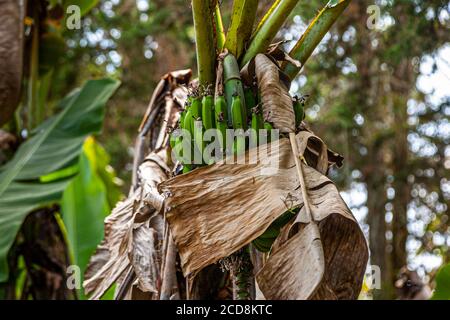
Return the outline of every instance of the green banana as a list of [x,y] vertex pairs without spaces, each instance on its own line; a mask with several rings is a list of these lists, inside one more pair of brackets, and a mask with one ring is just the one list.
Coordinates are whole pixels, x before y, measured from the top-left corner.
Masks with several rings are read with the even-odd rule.
[[287,211],[274,221],[265,231],[262,235],[255,239],[252,243],[259,251],[266,252],[270,251],[272,245],[275,240],[278,236],[280,232],[282,227],[284,227],[298,212],[298,208],[293,210]]
[[245,119],[243,110],[242,101],[239,95],[234,95],[232,98],[232,127],[235,129],[244,129],[244,123],[246,122]]
[[[244,116],[244,108],[242,105],[242,101],[239,95],[233,95],[232,100],[232,121],[233,129],[240,129],[244,130],[245,119]],[[240,135],[236,137],[233,149],[239,155],[244,154],[246,146],[245,145],[245,135]]]
[[271,131],[273,128],[272,124],[268,122],[264,122],[264,129],[268,130],[267,131],[267,143],[270,143],[271,139]]
[[202,115],[202,101],[201,97],[197,96],[193,97],[192,98],[191,104],[189,110],[191,110],[191,113],[195,120],[201,117]]
[[193,110],[189,109],[188,109],[184,118],[183,125],[183,129],[187,130],[190,133],[191,137],[192,138],[193,138],[194,132],[194,118],[191,111]]
[[200,152],[200,153],[202,160],[202,164],[203,162],[203,153],[205,146],[205,144],[203,140],[203,129],[202,118],[197,118],[194,122],[194,129],[193,127],[194,133],[194,137],[193,135],[195,145],[197,149],[196,152]]
[[226,131],[228,127],[227,124],[227,107],[226,102],[224,96],[216,96],[214,108],[215,120],[216,127],[221,133],[222,137],[219,141],[221,148],[222,151],[225,151],[226,147]]
[[256,106],[256,102],[254,93],[252,88],[248,87],[244,88],[245,103],[246,109],[246,114],[249,115],[253,112],[253,108],[257,107]]
[[250,146],[254,147],[258,146],[259,136],[259,130],[264,128],[264,120],[262,115],[261,112],[258,107],[254,107],[252,110],[251,128],[250,135]]
[[303,104],[297,99],[295,99],[293,103],[293,105],[295,116],[296,127],[298,127],[301,123],[305,117],[304,108]]
[[215,126],[214,120],[215,120],[214,112],[213,107],[214,109],[214,99],[212,95],[207,95],[203,97],[202,102],[202,119],[203,125],[205,129],[206,130],[214,128]]
[[228,116],[228,123],[229,127],[233,127],[232,118],[232,110],[233,96],[239,96],[241,100],[243,117],[244,120],[242,129],[246,130],[246,119],[247,119],[245,103],[245,97],[242,82],[240,76],[240,69],[235,57],[229,53],[224,58],[223,62],[225,94],[227,104]]

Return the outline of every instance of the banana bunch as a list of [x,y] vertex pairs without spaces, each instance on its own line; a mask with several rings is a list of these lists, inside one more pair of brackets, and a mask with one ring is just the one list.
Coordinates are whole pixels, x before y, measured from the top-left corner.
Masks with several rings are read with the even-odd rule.
[[[191,89],[184,110],[180,113],[179,127],[189,133],[189,137],[171,134],[170,145],[183,166],[183,174],[201,166],[210,164],[214,161],[205,161],[203,157],[204,150],[207,146],[203,138],[206,130],[216,130],[215,136],[220,146],[220,155],[215,154],[216,159],[234,154],[241,155],[250,148],[262,143],[261,138],[265,136],[265,141],[270,142],[270,132],[273,128],[272,124],[264,119],[261,100],[256,85],[245,88],[241,80],[239,67],[235,57],[228,53],[223,59],[223,90],[215,95],[211,87]],[[253,245],[262,252],[268,252],[281,229],[296,213],[295,211],[288,211],[272,223],[262,235],[253,241]],[[293,97],[293,105],[297,128],[305,117],[304,108],[305,97]],[[191,150],[190,155],[183,154],[183,150]]]

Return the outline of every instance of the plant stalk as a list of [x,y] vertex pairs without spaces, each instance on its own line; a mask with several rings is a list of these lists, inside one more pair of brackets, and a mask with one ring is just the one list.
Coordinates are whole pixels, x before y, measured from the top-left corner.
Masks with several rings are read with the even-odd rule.
[[216,44],[218,53],[219,52],[221,52],[224,47],[226,39],[226,38],[224,30],[222,18],[219,5],[218,3],[215,8],[214,16],[215,28]]
[[241,63],[241,67],[243,66],[259,53],[265,52],[275,37],[277,33],[291,12],[297,4],[299,0],[283,0],[279,1],[276,1],[270,9],[269,8],[268,16],[263,18],[263,23],[258,27],[258,31],[254,35]]
[[233,8],[232,13],[231,24],[228,30],[225,44],[225,48],[239,60],[240,56],[244,53],[246,45],[251,36],[256,15],[258,0],[235,0],[233,3]]
[[214,36],[213,15],[213,11],[211,7],[211,1],[207,0],[192,0],[192,8],[194,24],[196,46],[197,64],[199,84],[205,86],[207,86],[215,83],[215,64],[216,60],[215,49]]
[[253,287],[253,266],[250,259],[249,249],[248,245],[241,250],[239,254],[241,262],[241,264],[237,270],[233,270],[232,274],[233,278],[233,300],[254,300]]
[[[294,47],[289,53],[291,57],[299,61],[302,67],[311,55],[314,50],[337,19],[349,4],[351,0],[330,0],[326,6],[321,10],[310,24],[305,32],[298,41]],[[301,69],[288,62],[284,62],[282,66],[283,71],[293,80]]]

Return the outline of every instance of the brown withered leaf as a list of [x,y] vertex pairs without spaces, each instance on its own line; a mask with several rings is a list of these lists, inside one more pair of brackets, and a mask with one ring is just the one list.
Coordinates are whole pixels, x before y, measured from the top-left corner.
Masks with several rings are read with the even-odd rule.
[[131,192],[136,190],[139,185],[138,180],[138,168],[142,163],[146,155],[167,145],[169,138],[169,131],[176,126],[180,112],[183,108],[188,94],[187,85],[192,74],[190,69],[169,72],[163,76],[153,92],[152,96],[142,121],[139,127],[139,133],[135,142],[135,149],[133,163]]
[[[166,179],[169,174],[167,164],[167,152],[164,148],[157,153],[150,154],[139,168],[139,175],[140,187],[125,200],[118,203],[109,216],[105,220],[105,238],[101,245],[91,259],[85,275],[84,287],[87,294],[91,294],[90,299],[99,299],[111,285],[126,273],[130,274],[131,270],[136,275],[139,288],[143,291],[147,290],[153,292],[157,286],[156,281],[159,270],[152,269],[154,261],[161,261],[159,246],[162,236],[161,219],[157,218],[162,207],[163,199],[156,189],[157,184]],[[157,235],[157,239],[146,237],[151,234]],[[124,277],[123,279],[134,281],[134,277]],[[140,259],[142,264],[138,264],[134,259]],[[121,283],[122,287],[128,287],[127,283]]]
[[[279,299],[304,300],[313,294],[321,283],[325,270],[324,255],[319,232],[316,223],[308,223],[301,232],[296,233],[292,238],[285,242],[281,248],[271,255],[268,262],[257,275],[257,280],[260,288],[264,295],[268,299]],[[286,283],[281,283],[285,281],[289,281]]]
[[160,275],[159,267],[161,262],[160,259],[160,253],[158,249],[158,240],[159,242],[157,231],[144,223],[133,230],[133,240],[130,244],[129,253],[129,257],[135,273],[137,277],[137,284],[139,289],[144,292],[158,293],[157,284]]
[[254,59],[256,80],[257,78],[257,84],[261,94],[263,114],[265,120],[273,124],[274,127],[280,130],[280,132],[286,133],[295,131],[295,114],[294,114],[292,98],[289,94],[289,83],[280,70],[277,64],[265,54],[258,54]]
[[[258,281],[266,299],[356,299],[360,291],[368,256],[367,244],[359,227],[335,186],[330,180],[311,191],[309,187],[311,179],[319,179],[324,176],[317,171],[312,171],[310,177],[304,182],[309,192],[305,191],[301,194],[307,193],[307,200],[294,221],[284,228],[272,247],[272,252],[266,264],[257,276]],[[303,256],[311,241],[303,233],[312,228],[317,230],[318,252],[322,252],[323,257],[314,261],[306,260]],[[307,150],[307,140],[319,141],[322,145],[317,164],[323,173],[327,171],[327,152],[325,144],[305,132],[302,137],[297,136],[300,140],[300,150]],[[315,263],[317,271],[316,277],[306,276],[297,270],[293,266],[306,266],[302,271],[308,273],[312,271],[310,265]],[[308,278],[316,280],[311,283]],[[291,267],[286,269],[286,263]],[[318,273],[324,276],[317,277]],[[297,151],[301,157],[302,152]],[[281,269],[285,271],[280,273]]]
[[[286,235],[280,236],[274,245],[272,254],[258,277],[259,286],[267,299],[282,298],[276,293],[282,291],[292,299],[308,299],[315,298],[319,295],[329,298],[354,298],[359,292],[367,259],[367,248],[364,237],[358,225],[333,184],[328,178],[315,169],[305,165],[303,169],[314,223],[305,217],[302,193],[292,150],[288,139],[283,138],[275,143],[250,150],[247,154],[247,164],[227,164],[227,160],[168,180],[159,185],[159,190],[166,195],[166,215],[180,255],[182,268],[185,276],[193,276],[201,269],[229,255],[261,235],[271,223],[288,209],[299,207],[303,208],[294,223],[298,226],[307,224],[308,228],[289,229],[292,233],[290,237]],[[286,285],[280,290],[280,281],[267,280],[264,275],[279,273],[285,258],[300,266],[305,265],[305,260],[299,261],[298,257],[316,257],[306,264],[316,271],[316,285],[304,283],[307,279],[297,272],[297,267],[283,278]],[[308,154],[312,141],[318,141],[307,132],[300,132],[296,137],[300,140],[299,148]],[[321,155],[316,158],[330,165],[326,156]],[[323,248],[322,260],[318,241],[321,237]],[[283,249],[290,242],[297,250]],[[269,281],[279,289],[270,287]],[[295,286],[292,290],[285,287],[290,285]],[[278,252],[284,252],[282,258]]]
[[[289,140],[284,138],[272,143],[250,150],[247,154],[247,164],[227,163],[227,159],[214,165],[198,169],[166,181],[159,185],[159,191],[166,193],[166,216],[179,251],[184,275],[194,274],[200,269],[232,253],[261,235],[270,224],[288,209],[300,206],[303,202]],[[329,181],[324,175],[312,179],[307,187],[313,189]],[[305,167],[307,179],[315,170],[309,167]]]
[[295,117],[292,99],[289,94],[290,80],[280,69],[274,57],[264,54],[258,54],[245,65],[241,71],[241,77],[243,81],[247,86],[251,86],[255,80],[261,94],[262,107],[265,120],[273,124],[274,128],[279,129],[282,133],[295,132]]

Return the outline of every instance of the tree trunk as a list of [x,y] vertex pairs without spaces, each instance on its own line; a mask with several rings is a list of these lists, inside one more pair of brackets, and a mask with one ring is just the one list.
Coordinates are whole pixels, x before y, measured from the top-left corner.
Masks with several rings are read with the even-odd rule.
[[393,162],[392,169],[394,173],[394,178],[393,187],[395,191],[395,197],[393,201],[393,223],[392,227],[393,235],[393,244],[392,261],[394,274],[393,275],[393,281],[395,281],[401,268],[407,265],[407,260],[406,243],[408,234],[407,225],[407,209],[410,198],[410,186],[407,181],[408,169],[408,139],[407,141],[408,130],[407,119],[408,121],[407,108],[407,102],[409,94],[409,90],[412,86],[412,76],[411,64],[407,59],[400,63],[395,72],[391,82],[393,101],[394,128],[395,134],[394,143],[392,146]]

